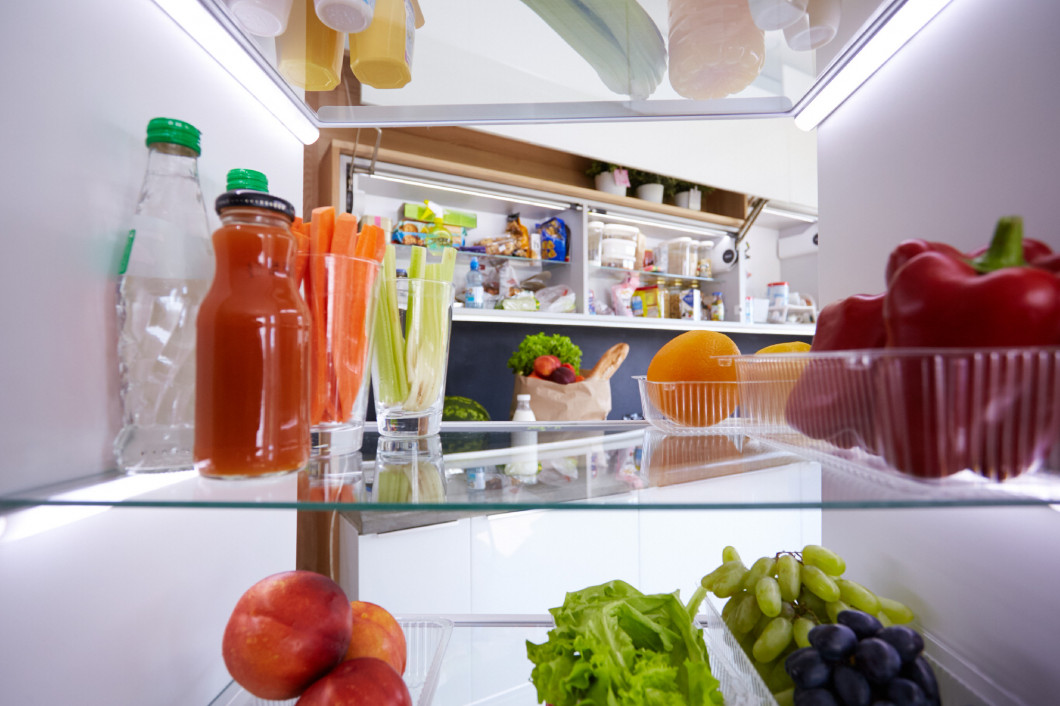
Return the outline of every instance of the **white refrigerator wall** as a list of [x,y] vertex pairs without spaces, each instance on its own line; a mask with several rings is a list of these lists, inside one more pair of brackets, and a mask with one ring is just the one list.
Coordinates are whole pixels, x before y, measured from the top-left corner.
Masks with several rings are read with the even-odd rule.
[[[145,130],[150,117],[167,116],[188,120],[203,131],[200,170],[205,200],[211,207],[230,167],[251,167],[267,173],[273,192],[302,204],[302,145],[149,0],[95,0],[91,2],[10,2],[0,5],[0,59],[5,67],[0,122],[4,171],[0,196],[5,218],[0,349],[0,493],[100,472],[113,466],[111,443],[118,424],[114,297],[117,256],[136,203],[146,163]],[[229,610],[243,590],[259,578],[294,565],[294,513],[259,511],[237,514],[183,510],[119,510],[90,513],[78,522],[53,528],[54,512],[19,516],[33,526],[29,536],[15,537],[9,517],[0,519],[0,626],[0,681],[5,702],[33,704],[75,703],[174,704],[208,703],[228,680],[220,656],[220,635]],[[82,513],[63,513],[62,522]]]
[[[1022,214],[1027,234],[1060,249],[1055,190],[1060,180],[1060,146],[1053,120],[1060,111],[1060,45],[1055,38],[1060,22],[1060,2],[964,0],[950,5],[818,129],[820,196],[820,293],[824,303],[856,292],[882,292],[884,263],[891,248],[908,236],[942,240],[967,249],[987,242],[999,215]],[[1060,683],[1054,657],[1059,647],[1053,588],[1060,584],[1060,517],[1054,509],[1037,510],[925,511],[904,510],[824,514],[824,541],[848,557],[849,575],[882,592],[905,600],[919,612],[928,631],[957,653],[946,661],[970,680],[994,680],[996,688],[984,687],[990,703],[1054,704]],[[958,666],[958,657],[977,667],[966,672]]]

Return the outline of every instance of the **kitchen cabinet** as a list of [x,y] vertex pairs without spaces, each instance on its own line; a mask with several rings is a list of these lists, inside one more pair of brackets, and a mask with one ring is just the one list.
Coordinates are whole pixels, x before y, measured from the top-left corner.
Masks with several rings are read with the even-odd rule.
[[[429,618],[453,623],[437,667],[433,704],[534,703],[523,641],[544,639],[548,608],[561,603],[564,592],[613,579],[625,579],[646,592],[693,591],[701,576],[719,565],[722,547],[732,543],[746,559],[819,542],[822,522],[832,513],[855,513],[868,521],[894,506],[940,513],[997,509],[1033,512],[1060,501],[1060,483],[1052,473],[1027,474],[1003,483],[977,482],[969,476],[928,483],[880,467],[876,462],[793,436],[762,434],[726,422],[709,435],[669,436],[639,422],[524,424],[445,423],[435,445],[393,444],[369,431],[359,454],[314,459],[304,472],[261,481],[230,482],[201,478],[193,472],[170,474],[161,488],[129,493],[127,479],[108,471],[57,487],[42,487],[0,497],[9,532],[26,529],[40,513],[75,513],[94,506],[107,506],[119,513],[166,513],[189,507],[219,519],[263,512],[299,517],[299,565],[333,575],[353,598],[381,603],[403,619]],[[947,704],[1004,704],[989,665],[977,665],[974,673],[956,676],[939,667]],[[413,483],[407,496],[382,502],[377,494],[379,473],[403,473],[403,462],[437,475],[437,483]],[[919,600],[916,576],[908,576],[895,598],[911,606],[924,622],[933,609]],[[933,644],[930,624],[923,625],[932,657],[960,654],[961,645]],[[228,687],[215,703],[240,704],[237,687]],[[513,445],[513,434],[537,434],[534,445]],[[529,460],[541,469],[533,475],[518,474]],[[993,596],[981,595],[979,608],[986,613]],[[755,682],[754,674],[743,674],[744,687]]]
[[[383,147],[391,134],[382,134],[376,144],[333,140],[324,151],[316,170],[317,196],[312,205],[333,205],[337,210],[384,217],[395,226],[402,220],[405,203],[420,204],[428,200],[449,209],[477,214],[477,227],[465,230],[466,246],[503,236],[508,217],[513,214],[531,231],[554,217],[562,220],[570,232],[567,260],[540,260],[467,252],[458,253],[456,282],[459,299],[470,259],[475,256],[486,271],[510,264],[519,282],[532,277],[543,280],[543,286],[567,286],[575,298],[569,311],[544,307],[538,311],[454,309],[454,320],[619,328],[685,330],[698,327],[735,333],[812,336],[816,306],[810,305],[801,319],[773,323],[740,321],[744,299],[752,294],[735,239],[749,232],[747,246],[759,235],[752,227],[760,211],[748,208],[746,195],[720,190],[712,201],[722,213],[690,209],[602,192],[565,181],[509,171],[499,158],[489,167],[442,159],[419,152]],[[635,228],[642,236],[641,249],[662,253],[675,237],[692,238],[696,245],[724,246],[737,257],[733,266],[709,277],[638,271],[610,266],[590,257],[588,232],[591,221]],[[700,289],[704,306],[702,320],[616,316],[595,313],[597,304],[614,310],[611,288],[627,279],[636,273],[639,286],[661,285],[690,287],[693,282]],[[817,218],[813,211],[775,208],[762,231],[768,233],[806,226]],[[709,301],[713,291],[721,291],[727,303],[726,321],[709,321]],[[768,248],[755,248],[758,261],[769,258],[779,272],[783,265]],[[407,261],[407,252],[398,246],[399,263]],[[803,290],[803,295],[815,300],[815,292]],[[420,141],[421,149],[431,149],[430,143]],[[764,298],[764,286],[754,295]],[[723,266],[723,260],[715,258],[715,266]]]

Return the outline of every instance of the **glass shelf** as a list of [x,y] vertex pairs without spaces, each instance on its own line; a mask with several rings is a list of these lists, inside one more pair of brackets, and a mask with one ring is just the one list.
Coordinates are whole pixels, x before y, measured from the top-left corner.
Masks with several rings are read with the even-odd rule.
[[[1060,504],[1060,475],[1039,470],[998,484],[966,472],[941,480],[926,481],[899,474],[870,457],[819,449],[801,435],[762,437],[747,434],[736,427],[718,426],[716,435],[668,436],[641,421],[524,423],[443,423],[442,433],[420,444],[395,445],[366,430],[362,451],[351,455],[314,459],[306,470],[272,479],[224,481],[201,478],[194,471],[132,476],[106,472],[61,485],[34,488],[0,497],[0,510],[15,510],[37,506],[94,506],[340,510],[368,531],[420,525],[479,513],[547,509],[731,510],[1013,506]],[[404,473],[417,461],[421,472],[396,493],[384,490],[379,481],[382,470]],[[534,445],[513,446],[513,440],[527,437],[537,435]],[[19,523],[19,512],[6,514],[8,530]]]
[[[463,258],[469,260],[474,257],[484,261],[494,260],[501,261],[509,261],[514,264],[535,265],[570,265],[569,261],[537,259],[505,255],[491,254],[455,248],[458,259]],[[399,256],[403,254],[407,256],[413,246],[397,243],[393,243]],[[441,261],[440,251],[428,251],[428,262]]]
[[[707,45],[708,52],[690,62],[693,67],[713,56],[736,54],[757,60],[741,70],[742,80],[706,91],[682,88],[672,65],[680,60],[678,44],[670,40],[667,0],[640,0],[627,11],[597,14],[601,2],[569,3],[577,19],[553,19],[551,24],[532,10],[533,3],[487,0],[439,5],[424,2],[423,23],[415,31],[410,81],[400,88],[376,88],[356,80],[350,66],[347,35],[339,34],[321,40],[321,32],[306,33],[300,13],[313,6],[312,0],[296,0],[286,37],[253,36],[234,16],[225,0],[200,0],[224,29],[319,126],[502,124],[529,122],[599,121],[791,115],[795,106],[814,90],[825,68],[845,60],[846,50],[876,30],[880,18],[903,0],[878,0],[843,11],[835,37],[818,50],[794,50],[781,30],[758,30],[748,12],[726,14],[727,26],[703,26],[696,31],[697,45]],[[328,64],[326,83],[307,86],[307,70],[292,72],[290,66],[302,66],[307,46],[337,46],[317,63]],[[594,42],[591,30],[565,40],[559,32],[576,24],[603,29]],[[555,13],[561,16],[567,5],[559,3]],[[593,64],[584,57],[603,57]]]
[[616,267],[600,265],[591,265],[592,269],[623,277],[633,274],[637,274],[642,279],[646,278],[653,282],[660,280],[677,280],[691,282],[716,283],[725,281],[710,277],[687,276],[654,271],[634,270]]

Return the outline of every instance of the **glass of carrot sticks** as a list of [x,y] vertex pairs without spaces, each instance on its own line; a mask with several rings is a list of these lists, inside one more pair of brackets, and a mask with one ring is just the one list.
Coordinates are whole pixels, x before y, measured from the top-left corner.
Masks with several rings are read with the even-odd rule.
[[310,222],[295,223],[292,229],[299,241],[299,253],[296,259],[295,275],[311,314],[310,377],[310,414],[312,451],[314,455],[346,454],[361,449],[370,375],[369,371],[379,279],[378,274],[386,246],[386,233],[377,226],[367,225],[358,233],[356,216],[345,213],[336,215],[334,207],[313,209]]
[[393,245],[387,245],[383,261],[374,343],[372,371],[376,417],[379,434],[389,437],[419,437],[438,434],[444,398],[454,292],[452,281],[456,254],[452,247],[441,248],[441,262],[427,263],[427,247],[411,246],[407,277],[396,277],[396,252]]

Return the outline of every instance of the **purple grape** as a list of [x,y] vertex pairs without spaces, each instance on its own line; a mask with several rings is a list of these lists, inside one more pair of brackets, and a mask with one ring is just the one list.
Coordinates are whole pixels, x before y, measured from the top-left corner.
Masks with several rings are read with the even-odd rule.
[[896,625],[881,629],[876,636],[892,645],[898,653],[903,663],[911,662],[919,656],[925,646],[922,636],[914,630],[904,625]]
[[792,652],[784,661],[784,668],[796,687],[802,689],[812,689],[827,684],[832,674],[831,665],[823,659],[814,647],[805,647]]
[[827,689],[819,688],[805,690],[801,689],[795,689],[793,702],[795,706],[839,706],[834,696]]
[[918,685],[931,702],[937,702],[939,698],[939,693],[937,681],[933,670],[929,663],[925,660],[923,656],[919,656],[911,662],[904,665],[901,671],[901,676],[909,680]]
[[828,623],[815,626],[808,632],[808,638],[811,645],[818,650],[823,658],[830,661],[839,661],[849,656],[857,646],[858,642],[855,632],[845,625]]
[[837,622],[851,628],[859,639],[875,636],[883,627],[882,623],[874,616],[859,610],[843,610],[836,617]]
[[931,702],[921,689],[912,681],[902,678],[895,678],[887,685],[887,697],[897,706],[930,706]]
[[833,677],[833,689],[844,706],[870,706],[872,695],[872,689],[866,677],[854,668],[841,663],[835,666]]
[[854,653],[854,665],[874,685],[884,685],[898,675],[902,662],[896,649],[888,643],[878,638],[866,638],[858,643]]

